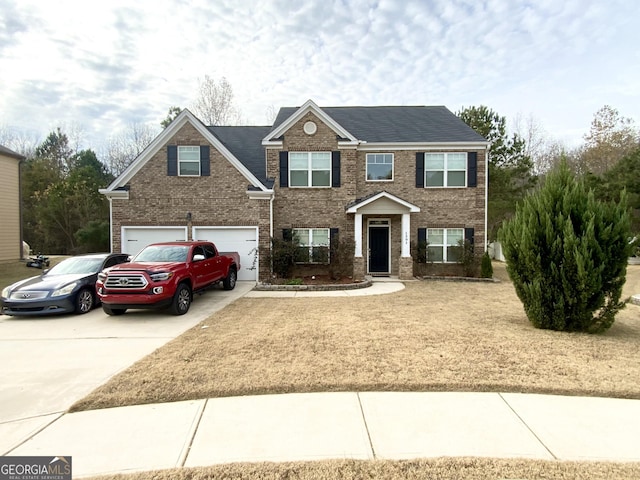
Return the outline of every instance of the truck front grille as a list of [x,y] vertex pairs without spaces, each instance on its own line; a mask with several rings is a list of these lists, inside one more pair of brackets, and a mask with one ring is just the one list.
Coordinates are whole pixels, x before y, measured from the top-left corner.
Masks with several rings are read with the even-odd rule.
[[140,290],[144,289],[148,286],[148,282],[143,274],[122,274],[110,273],[104,285],[107,289]]

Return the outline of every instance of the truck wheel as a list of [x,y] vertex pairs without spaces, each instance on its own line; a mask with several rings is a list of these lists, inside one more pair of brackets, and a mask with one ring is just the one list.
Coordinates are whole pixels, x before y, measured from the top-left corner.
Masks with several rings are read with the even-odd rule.
[[185,314],[189,310],[192,298],[192,293],[190,287],[185,283],[180,283],[174,295],[173,300],[171,306],[171,312],[175,315],[181,315]]
[[104,312],[108,315],[113,316],[118,316],[124,314],[126,311],[126,309],[113,309],[104,305],[102,307]]
[[224,278],[223,283],[223,288],[226,290],[231,290],[235,288],[237,277],[237,272],[235,268],[236,267],[230,267],[229,272],[226,278]]

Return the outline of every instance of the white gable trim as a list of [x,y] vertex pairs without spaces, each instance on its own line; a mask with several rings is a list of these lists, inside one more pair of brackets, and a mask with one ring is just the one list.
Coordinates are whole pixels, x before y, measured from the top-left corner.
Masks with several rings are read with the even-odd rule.
[[310,112],[317,116],[320,120],[328,126],[340,137],[347,139],[351,142],[358,143],[357,139],[326,113],[311,100],[309,100],[300,107],[286,120],[264,138],[262,144],[265,146],[283,142],[276,140],[282,135],[305,115]]
[[116,196],[114,192],[117,188],[125,186],[141,169],[170,139],[174,135],[189,122],[203,137],[207,141],[227,159],[248,181],[252,185],[264,191],[268,190],[218,139],[189,111],[185,109],[174,119],[129,166],[129,167],[105,189],[100,192],[108,196]]
[[409,209],[409,213],[417,213],[421,211],[419,207],[403,200],[393,195],[386,192],[381,192],[367,199],[352,206],[346,210],[346,213],[357,213],[359,209],[365,206],[375,202],[380,199],[384,198],[388,199],[405,207]]

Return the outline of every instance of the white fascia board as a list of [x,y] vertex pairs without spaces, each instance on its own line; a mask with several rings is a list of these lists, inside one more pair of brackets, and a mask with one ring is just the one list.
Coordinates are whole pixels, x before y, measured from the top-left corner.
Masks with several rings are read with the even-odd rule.
[[129,191],[127,190],[111,190],[107,189],[99,189],[98,191],[99,193],[104,195],[108,198],[113,199],[121,199],[128,200],[129,198]]
[[380,192],[380,193],[357,204],[349,208],[345,213],[356,213],[359,209],[376,201],[384,197],[405,207],[408,208],[410,213],[417,213],[421,211],[419,207],[403,200],[393,195],[386,192]]
[[106,190],[110,192],[119,187],[126,185],[153,156],[167,143],[170,138],[182,128],[185,124],[189,123],[217,150],[253,185],[263,190],[268,189],[211,133],[191,112],[185,109],[172,121],[170,125],[163,130],[151,143],[129,166]]
[[248,190],[246,193],[251,200],[261,200],[270,199],[272,198],[274,194],[274,190],[270,190],[256,191]]
[[380,143],[361,143],[358,148],[359,150],[366,151],[399,150],[424,151],[436,151],[445,149],[452,150],[483,150],[489,148],[489,142],[448,142],[430,143],[418,142],[406,143],[382,142]]
[[300,107],[286,120],[270,133],[263,140],[263,145],[270,145],[273,138],[278,138],[284,134],[287,130],[305,115],[310,112],[314,113],[320,120],[327,125],[338,135],[342,138],[347,138],[353,142],[357,142],[357,139],[332,118],[328,115],[311,100],[309,100]]

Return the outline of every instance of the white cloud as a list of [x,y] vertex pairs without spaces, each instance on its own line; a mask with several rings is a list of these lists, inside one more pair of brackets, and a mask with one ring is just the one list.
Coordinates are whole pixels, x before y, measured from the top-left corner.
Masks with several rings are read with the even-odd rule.
[[136,121],[158,125],[171,105],[188,106],[197,92],[198,81],[207,76],[229,78],[247,123],[264,124],[267,107],[296,106],[311,98],[320,105],[443,104],[455,111],[464,106],[485,104],[509,118],[519,113],[534,114],[551,134],[577,142],[597,109],[606,103],[616,106],[624,116],[640,117],[640,88],[635,80],[640,72],[634,21],[640,17],[640,6],[624,0],[505,2],[501,0],[311,0],[303,3],[284,0],[192,0],[155,0],[95,2],[75,1],[0,0],[0,70],[12,73],[0,76],[0,123],[40,131],[43,136],[60,122],[83,124],[86,130],[88,146],[95,148],[116,130]]

